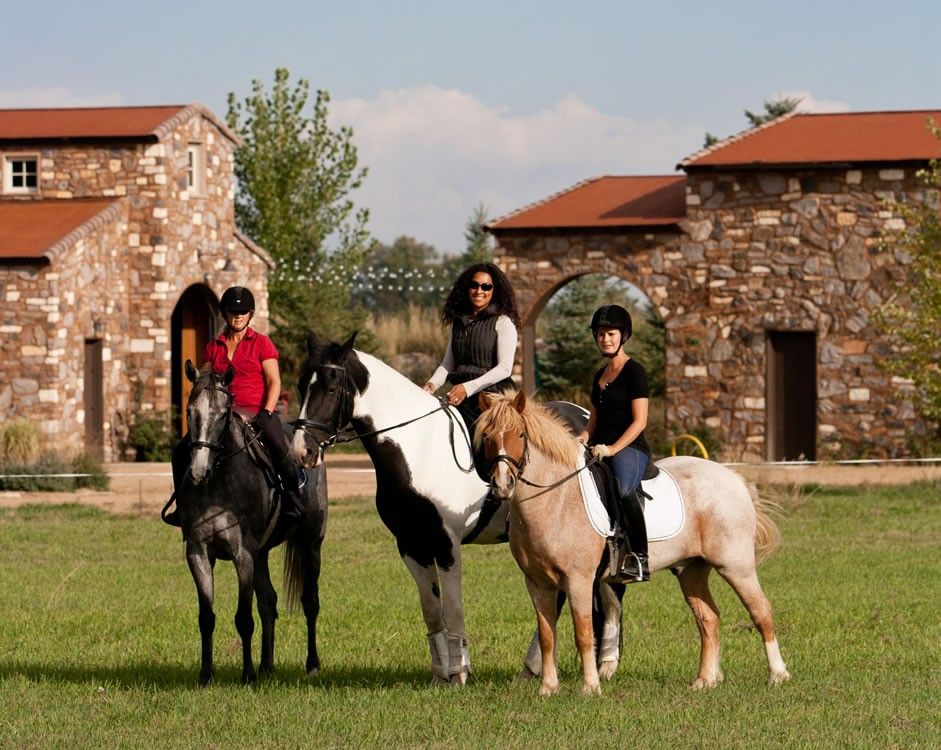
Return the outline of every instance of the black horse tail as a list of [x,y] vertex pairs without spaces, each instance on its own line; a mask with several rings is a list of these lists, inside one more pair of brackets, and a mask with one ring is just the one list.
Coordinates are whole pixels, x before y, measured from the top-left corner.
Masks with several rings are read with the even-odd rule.
[[288,538],[285,545],[283,573],[283,588],[286,610],[290,612],[297,612],[300,604],[303,587],[303,574],[301,562],[301,557],[297,541],[292,538]]

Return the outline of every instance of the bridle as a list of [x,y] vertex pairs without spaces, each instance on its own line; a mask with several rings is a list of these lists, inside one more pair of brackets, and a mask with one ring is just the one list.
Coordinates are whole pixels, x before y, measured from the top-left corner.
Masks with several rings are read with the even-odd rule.
[[[232,397],[227,387],[223,387],[214,380],[212,389],[224,394],[226,398],[224,422],[220,434],[220,441],[228,432],[232,414]],[[256,430],[254,435],[240,447],[222,456],[217,456],[211,461],[213,470],[239,453],[246,450],[261,437],[261,432]],[[198,448],[206,448],[213,452],[218,453],[225,449],[221,442],[214,442],[191,439],[191,454]]]
[[560,486],[576,476],[599,460],[593,454],[588,458],[583,466],[565,475],[553,483],[546,485],[530,481],[522,475],[529,460],[529,434],[524,431],[519,436],[523,442],[523,452],[518,460],[504,453],[499,454],[489,462],[488,474],[492,475],[494,468],[501,463],[505,463],[516,471],[515,475],[511,471],[510,475],[515,481],[541,491],[517,500],[519,501],[530,500]]
[[325,433],[328,437],[322,441],[317,441],[318,448],[321,453],[327,448],[339,442],[349,442],[353,439],[340,439],[339,434],[341,427],[349,423],[352,415],[352,407],[349,408],[349,416],[343,417],[341,416],[348,402],[352,404],[352,395],[348,386],[348,378],[346,372],[346,368],[341,365],[323,364],[318,366],[323,369],[332,369],[340,372],[340,386],[335,410],[330,424],[326,424],[320,421],[299,417],[292,422],[295,427],[313,439],[317,440],[310,432],[311,428]]
[[[339,434],[342,428],[352,421],[352,392],[348,383],[349,379],[344,365],[322,364],[317,367],[336,370],[340,373],[340,384],[338,391],[336,407],[329,424],[316,420],[299,417],[291,423],[316,442],[321,453],[334,444],[341,444],[380,434],[409,425],[441,411],[445,412],[449,419],[449,439],[455,463],[463,473],[468,474],[474,471],[474,466],[463,467],[457,458],[454,437],[454,425],[456,418],[451,411],[445,398],[439,399],[439,406],[429,412],[393,425],[346,437],[341,438]],[[470,436],[462,424],[461,428],[471,454],[473,454]],[[310,433],[313,428],[327,435],[325,440],[317,441],[315,436]]]
[[[231,407],[232,401],[231,395],[227,388],[220,386],[216,381],[213,375],[213,382],[211,389],[224,394],[226,398],[225,413],[223,429],[218,433],[222,436],[226,435],[232,411]],[[213,451],[221,451],[223,448],[222,443],[191,439],[191,451],[200,448],[207,448]]]

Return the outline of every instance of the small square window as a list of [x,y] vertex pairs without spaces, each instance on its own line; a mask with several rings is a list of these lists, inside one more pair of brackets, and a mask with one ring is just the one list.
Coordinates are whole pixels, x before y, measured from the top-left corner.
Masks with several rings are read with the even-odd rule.
[[186,177],[186,185],[189,193],[195,195],[205,195],[205,158],[203,145],[198,143],[192,143],[188,145],[187,154]]
[[38,157],[33,155],[9,155],[4,157],[3,164],[3,192],[8,193],[32,193],[38,191]]

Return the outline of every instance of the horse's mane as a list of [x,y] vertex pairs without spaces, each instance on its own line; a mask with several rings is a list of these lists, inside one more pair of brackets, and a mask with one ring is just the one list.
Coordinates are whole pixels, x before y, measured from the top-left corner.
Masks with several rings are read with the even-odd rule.
[[327,341],[317,345],[309,354],[302,376],[301,383],[307,383],[316,368],[325,364],[334,364],[343,366],[351,382],[357,393],[362,393],[369,384],[369,373],[367,368],[360,360],[355,349],[345,351],[342,344]]
[[522,415],[515,407],[513,402],[517,394],[513,391],[508,391],[501,394],[495,394],[490,406],[481,414],[475,426],[475,443],[480,447],[485,435],[518,430],[527,434],[530,444],[553,461],[569,467],[574,466],[580,447],[572,433],[563,420],[544,405],[527,398]]

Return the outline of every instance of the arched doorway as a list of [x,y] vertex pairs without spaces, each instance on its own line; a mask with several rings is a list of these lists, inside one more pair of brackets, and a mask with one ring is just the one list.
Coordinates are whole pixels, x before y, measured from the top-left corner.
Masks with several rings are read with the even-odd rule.
[[624,349],[645,366],[651,391],[651,409],[648,421],[648,437],[661,444],[664,439],[665,417],[665,326],[663,320],[643,290],[620,276],[608,273],[587,273],[566,278],[552,286],[529,310],[523,324],[523,361],[524,387],[528,392],[539,391],[543,398],[568,400],[588,406],[592,376],[605,363],[597,350],[588,327],[593,311],[603,304],[619,304],[631,311],[634,334]]
[[217,297],[207,285],[197,284],[186,289],[175,306],[171,321],[171,338],[172,406],[177,417],[176,422],[181,436],[187,431],[185,407],[192,385],[185,376],[184,365],[188,359],[198,366],[201,362],[202,353],[206,345],[216,334],[219,311]]

